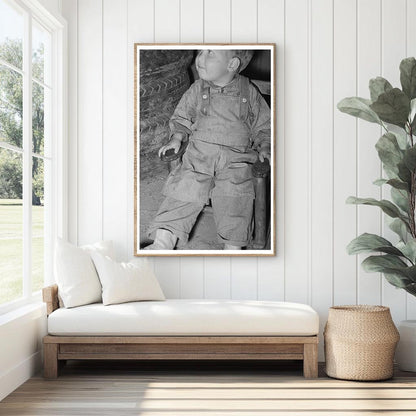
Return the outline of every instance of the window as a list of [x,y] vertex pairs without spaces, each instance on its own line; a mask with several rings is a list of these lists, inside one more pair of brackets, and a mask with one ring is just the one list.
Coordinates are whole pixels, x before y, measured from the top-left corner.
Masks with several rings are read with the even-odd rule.
[[62,201],[57,198],[63,194],[63,166],[62,150],[64,139],[63,118],[64,107],[63,90],[63,68],[65,24],[41,9],[37,2],[32,4],[32,0],[0,0],[0,313],[9,310],[33,299],[45,284],[52,282],[52,241],[65,228],[63,224]]

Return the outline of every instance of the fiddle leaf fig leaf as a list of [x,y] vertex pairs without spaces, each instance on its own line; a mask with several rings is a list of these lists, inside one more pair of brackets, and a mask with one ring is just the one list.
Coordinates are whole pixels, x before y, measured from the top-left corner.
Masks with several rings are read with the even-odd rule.
[[382,237],[378,236],[374,234],[364,233],[357,237],[348,244],[347,249],[348,255],[357,254],[365,252],[371,252],[376,251],[399,256],[403,256],[403,253],[399,249],[395,247],[387,240]]
[[385,165],[383,163],[383,169],[386,175],[389,179],[397,179],[402,180],[399,177],[397,170],[398,170],[396,166],[395,170],[396,171],[394,171],[390,169]]
[[373,185],[382,186],[386,184],[388,180],[389,179],[379,178],[381,179],[376,179],[373,183]]
[[407,264],[398,257],[394,255],[386,254],[387,255],[373,256],[369,256],[361,263],[364,270],[368,272],[384,272],[387,268],[390,271],[396,271],[402,274],[402,269],[407,268]]
[[410,259],[415,265],[416,261],[416,241],[413,239],[406,244],[405,253],[406,257]]
[[416,168],[416,146],[406,149],[403,160],[405,165],[409,170],[409,171],[414,172]]
[[387,184],[391,186],[396,189],[403,190],[407,192],[409,191],[409,184],[400,180],[401,179],[387,179],[381,178],[374,181],[373,184],[378,186],[382,186],[386,184]]
[[398,288],[402,288],[404,289],[408,286],[412,284],[412,281],[409,279],[393,272],[389,273],[385,272],[383,274],[387,281],[392,285]]
[[403,156],[403,152],[400,148],[398,144],[396,136],[393,133],[389,132],[380,137],[378,141],[375,146],[378,153],[380,159],[383,163],[383,165],[389,168],[392,172],[398,173],[397,165],[402,161]]
[[402,60],[400,64],[400,80],[402,87],[403,92],[405,93],[410,100],[416,98],[416,60],[413,56]]
[[405,242],[408,238],[409,228],[405,222],[398,218],[395,218],[390,222],[389,227],[392,231],[398,235],[401,241]]
[[416,266],[409,266],[403,271],[408,278],[413,282],[416,282]]
[[414,120],[416,117],[416,98],[413,98],[410,103],[410,109],[409,120]]
[[390,179],[385,182],[394,188],[400,190],[405,190],[406,192],[409,191],[409,184],[400,180],[396,179]]
[[381,178],[379,179],[378,179],[374,181],[373,182],[374,185],[379,186],[385,185],[388,181],[388,179]]
[[[409,131],[409,135],[411,132],[412,136],[416,136],[416,98],[415,98],[411,100],[411,104],[410,105],[411,109],[409,117],[409,122],[411,122],[410,127],[411,127],[411,131]],[[406,136],[406,140],[407,142],[407,138]]]
[[374,110],[370,108],[371,101],[363,98],[357,97],[347,97],[340,101],[337,105],[337,107],[340,111],[348,114],[365,120],[370,122],[375,123],[382,125],[380,118]]
[[394,134],[396,136],[397,142],[400,148],[400,149],[405,150],[408,148],[409,148],[409,143],[405,131],[401,130],[399,131],[395,131]]
[[395,179],[390,179],[386,182],[394,188],[399,190],[403,190],[407,192],[409,191],[409,187],[408,183]]
[[393,88],[387,92],[380,94],[377,100],[369,106],[370,108],[375,111],[381,120],[404,128],[405,125],[408,119],[408,115],[410,110],[410,101],[407,95],[397,88]]
[[395,246],[399,250],[414,264],[416,263],[416,239],[412,239],[407,242],[408,243],[400,242]]
[[383,273],[388,281],[393,285],[400,288],[404,288],[409,285],[415,282],[416,278],[416,266],[409,266],[397,256],[386,254],[387,255],[375,256],[371,256],[365,259],[362,263],[363,269],[368,272],[379,272]]
[[351,196],[347,199],[346,203],[353,204],[360,204],[364,205],[377,206],[381,208],[387,215],[393,218],[401,218],[405,221],[405,218],[400,212],[398,207],[391,202],[383,199],[379,201],[372,198],[360,198]]
[[406,165],[404,161],[402,161],[397,165],[398,171],[398,175],[400,179],[404,182],[409,184],[409,188],[410,187],[411,181],[411,172],[407,166]]
[[377,101],[378,97],[383,93],[387,92],[394,88],[392,86],[387,80],[382,77],[377,77],[369,81],[369,85],[371,100],[373,102]]
[[409,285],[404,288],[404,290],[405,290],[410,294],[414,296],[416,296],[416,283],[413,283]]
[[409,204],[407,192],[393,188],[391,190],[391,196],[393,201],[401,210],[407,214],[409,209]]

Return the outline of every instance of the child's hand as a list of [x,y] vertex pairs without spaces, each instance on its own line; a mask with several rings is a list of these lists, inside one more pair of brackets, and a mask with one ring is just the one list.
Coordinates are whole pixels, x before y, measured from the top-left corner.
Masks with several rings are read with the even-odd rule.
[[270,148],[261,148],[258,151],[259,155],[259,159],[262,163],[263,162],[266,160],[264,159],[268,159],[270,163],[271,157],[271,153]]
[[158,152],[158,156],[160,157],[165,154],[167,150],[173,149],[175,154],[178,153],[179,150],[182,142],[179,138],[172,137],[172,139],[165,145],[160,148]]

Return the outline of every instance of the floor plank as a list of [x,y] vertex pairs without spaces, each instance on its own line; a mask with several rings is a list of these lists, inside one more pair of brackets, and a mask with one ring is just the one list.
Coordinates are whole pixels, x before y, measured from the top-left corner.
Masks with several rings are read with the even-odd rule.
[[396,371],[393,379],[379,382],[363,382],[336,380],[326,376],[323,365],[319,365],[319,379],[307,380],[302,377],[302,365],[298,362],[277,363],[261,362],[193,362],[108,362],[96,361],[90,362],[70,361],[57,380],[44,380],[40,374],[30,379],[0,403],[0,415],[15,416],[49,416],[93,416],[123,415],[160,416],[204,415],[211,416],[258,416],[283,415],[298,416],[333,415],[339,416],[400,415],[416,415],[416,374]]

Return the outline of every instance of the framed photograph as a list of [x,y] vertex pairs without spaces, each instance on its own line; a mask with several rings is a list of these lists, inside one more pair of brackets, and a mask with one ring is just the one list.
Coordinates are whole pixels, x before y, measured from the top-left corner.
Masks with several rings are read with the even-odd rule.
[[275,44],[145,44],[135,43],[134,48],[134,138],[135,142],[134,173],[135,256],[272,256],[276,254],[275,194]]

